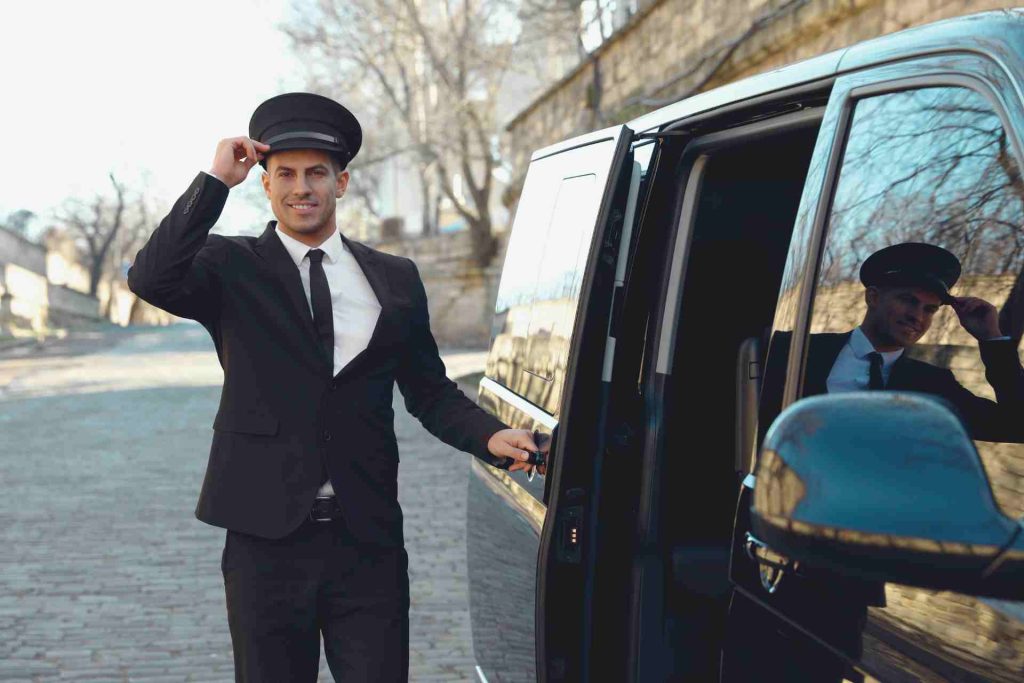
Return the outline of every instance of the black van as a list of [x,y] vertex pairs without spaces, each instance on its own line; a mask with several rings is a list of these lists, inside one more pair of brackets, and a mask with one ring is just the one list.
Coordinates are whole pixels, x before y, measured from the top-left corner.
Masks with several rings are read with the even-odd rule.
[[[817,347],[828,338],[850,344],[867,308],[858,270],[868,256],[890,245],[915,241],[941,246],[958,256],[963,272],[951,293],[990,301],[1015,364],[1024,324],[1024,12],[1006,11],[962,18],[897,33],[697,95],[630,122],[540,149],[532,158],[515,219],[496,302],[491,348],[478,401],[507,423],[546,436],[547,476],[511,474],[473,460],[468,495],[468,565],[475,656],[482,681],[1024,681],[1024,481],[1023,408],[1001,436],[976,433],[952,404],[926,394],[893,391],[828,394]],[[906,355],[948,376],[977,397],[995,399],[992,383],[1015,382],[1013,374],[985,379],[992,370],[950,306],[942,306]],[[998,397],[1001,410],[1022,405],[1013,388]]]

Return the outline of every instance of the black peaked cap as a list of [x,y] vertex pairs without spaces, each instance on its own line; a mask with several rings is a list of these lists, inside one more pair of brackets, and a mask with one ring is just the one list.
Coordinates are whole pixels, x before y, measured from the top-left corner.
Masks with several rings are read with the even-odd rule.
[[961,264],[957,257],[946,249],[931,244],[909,242],[889,246],[873,253],[863,263],[860,270],[860,280],[866,286],[912,286],[921,287],[939,295],[946,304],[953,300],[949,292],[961,275]]
[[[333,152],[345,166],[357,155],[362,141],[362,129],[356,117],[345,107],[331,99],[317,94],[297,92],[279,95],[265,101],[256,108],[249,122],[249,138],[271,145],[270,153],[293,149],[319,149]],[[261,164],[266,167],[266,159]]]

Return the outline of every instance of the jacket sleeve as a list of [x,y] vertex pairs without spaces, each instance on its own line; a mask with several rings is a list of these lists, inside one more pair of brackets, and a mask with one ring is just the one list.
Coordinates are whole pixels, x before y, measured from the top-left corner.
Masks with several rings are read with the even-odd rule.
[[200,173],[166,216],[137,255],[127,277],[129,288],[142,299],[172,314],[208,324],[216,318],[219,301],[219,267],[223,257],[221,238],[207,236],[219,217],[227,198],[228,188],[223,182],[205,173]]
[[487,442],[495,432],[508,428],[505,424],[485,411],[469,398],[447,377],[445,367],[430,329],[426,294],[416,266],[409,260],[411,272],[406,284],[412,289],[413,306],[410,323],[412,329],[397,372],[396,378],[408,411],[420,421],[429,432],[452,447],[469,453],[489,464],[500,467],[510,464],[504,458],[492,456],[487,449]]
[[981,341],[979,345],[982,360],[985,366],[987,380],[994,390],[997,398],[995,402],[975,395],[956,381],[951,372],[948,373],[948,390],[943,392],[961,412],[974,438],[986,441],[1009,442],[1020,443],[1024,441],[1024,372],[1014,342],[1010,340]]

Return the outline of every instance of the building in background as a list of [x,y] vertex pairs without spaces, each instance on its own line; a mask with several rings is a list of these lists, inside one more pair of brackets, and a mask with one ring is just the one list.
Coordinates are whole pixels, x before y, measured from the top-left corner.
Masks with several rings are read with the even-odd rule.
[[88,294],[88,275],[81,266],[63,255],[31,240],[16,231],[0,226],[0,337],[24,336],[29,337],[45,336],[57,329],[100,322],[100,300]]
[[696,93],[718,87],[729,82],[916,25],[981,11],[1010,7],[1015,3],[983,0],[768,0],[712,2],[701,0],[638,0],[628,3],[629,12],[613,12],[613,33],[600,38],[592,27],[586,35],[593,48],[583,60],[518,111],[506,125],[506,140],[515,177],[521,182],[533,150],[587,131],[618,124]]
[[38,243],[19,232],[0,225],[0,338],[21,337],[40,338],[107,322],[123,325],[138,324],[169,324],[177,318],[138,299],[126,286],[127,263],[117,277],[106,278],[101,282],[96,296],[89,295],[89,270],[82,265],[74,241],[67,233],[52,229],[46,231]]

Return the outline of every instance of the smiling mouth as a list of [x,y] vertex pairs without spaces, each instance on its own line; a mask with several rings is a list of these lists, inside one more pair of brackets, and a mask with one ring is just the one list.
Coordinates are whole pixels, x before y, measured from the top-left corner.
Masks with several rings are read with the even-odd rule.
[[318,205],[314,203],[294,203],[288,205],[295,210],[303,211],[310,210],[316,207]]

